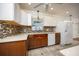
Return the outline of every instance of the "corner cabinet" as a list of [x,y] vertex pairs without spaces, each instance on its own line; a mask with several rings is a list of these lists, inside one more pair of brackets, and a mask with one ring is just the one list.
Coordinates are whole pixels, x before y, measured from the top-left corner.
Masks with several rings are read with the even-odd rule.
[[31,49],[37,48],[41,47],[48,46],[48,34],[32,34],[34,35],[29,35],[28,38],[28,44],[29,42],[28,48]]

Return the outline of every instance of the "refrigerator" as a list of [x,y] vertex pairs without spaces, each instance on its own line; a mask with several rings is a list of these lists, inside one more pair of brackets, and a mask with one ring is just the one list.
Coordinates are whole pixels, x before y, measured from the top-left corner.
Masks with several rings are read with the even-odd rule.
[[72,21],[61,21],[57,23],[56,30],[58,33],[59,31],[61,35],[59,36],[61,36],[60,43],[61,45],[70,44],[72,43],[73,39],[72,38],[73,34],[72,27]]

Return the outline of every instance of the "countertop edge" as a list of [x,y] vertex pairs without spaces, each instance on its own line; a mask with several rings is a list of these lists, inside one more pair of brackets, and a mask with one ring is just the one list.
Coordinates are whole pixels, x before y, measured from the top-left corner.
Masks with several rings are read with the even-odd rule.
[[16,35],[8,37],[1,39],[0,38],[0,43],[12,42],[17,41],[27,40],[28,34],[19,34],[21,35]]

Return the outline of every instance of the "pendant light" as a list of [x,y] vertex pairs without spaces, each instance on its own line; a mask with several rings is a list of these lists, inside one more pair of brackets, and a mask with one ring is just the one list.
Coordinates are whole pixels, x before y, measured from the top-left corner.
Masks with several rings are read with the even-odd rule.
[[39,20],[39,10],[37,10],[37,20]]
[[72,15],[69,15],[70,19],[71,22],[72,20]]

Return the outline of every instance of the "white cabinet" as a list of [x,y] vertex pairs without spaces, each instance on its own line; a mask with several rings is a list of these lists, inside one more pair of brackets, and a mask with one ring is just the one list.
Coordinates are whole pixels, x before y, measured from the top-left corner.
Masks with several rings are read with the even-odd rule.
[[50,45],[54,45],[55,43],[55,34],[54,33],[50,33],[49,35],[48,33],[48,47]]
[[16,4],[10,3],[0,3],[0,20],[14,20],[14,11],[15,7],[14,9],[15,5]]

